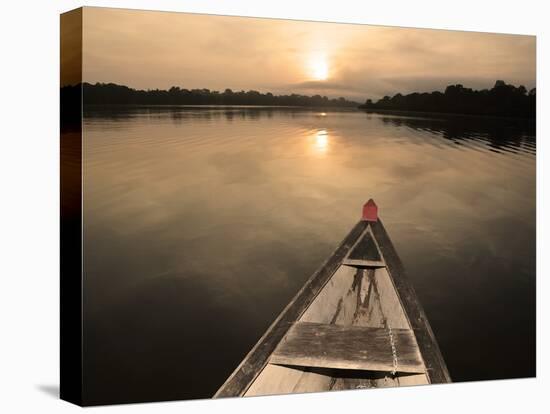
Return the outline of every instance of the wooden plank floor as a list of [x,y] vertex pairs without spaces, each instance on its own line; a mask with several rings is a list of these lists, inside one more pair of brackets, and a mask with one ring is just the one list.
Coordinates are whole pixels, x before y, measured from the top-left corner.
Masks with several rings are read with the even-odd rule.
[[392,339],[396,352],[397,371],[404,372],[422,373],[426,371],[415,341],[413,332],[408,329],[393,329],[391,337],[388,329],[303,322],[298,322],[291,327],[286,337],[277,347],[271,357],[270,363],[283,365],[326,368],[365,370],[391,372],[394,368],[394,358],[392,350]]

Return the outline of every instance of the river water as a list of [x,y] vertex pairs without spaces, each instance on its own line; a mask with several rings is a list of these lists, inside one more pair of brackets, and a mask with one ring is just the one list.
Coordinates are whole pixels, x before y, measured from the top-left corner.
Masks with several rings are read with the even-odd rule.
[[84,358],[86,398],[91,402],[102,403],[211,397],[306,280],[316,270],[359,219],[363,203],[372,197],[379,206],[379,213],[425,309],[454,382],[535,376],[535,221],[536,147],[533,126],[518,121],[453,116],[369,114],[353,110],[344,111],[237,107],[87,107],[84,122]]

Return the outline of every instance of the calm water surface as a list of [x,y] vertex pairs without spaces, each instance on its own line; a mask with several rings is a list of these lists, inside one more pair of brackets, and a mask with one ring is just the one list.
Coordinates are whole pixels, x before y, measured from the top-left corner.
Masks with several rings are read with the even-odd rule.
[[379,212],[424,306],[454,381],[535,376],[535,137],[530,126],[494,119],[366,114],[362,112],[247,108],[128,107],[115,109],[91,108],[86,113],[84,126],[85,286],[85,384],[90,402],[116,402],[211,397],[287,303],[359,219],[362,205],[371,196],[379,204]]

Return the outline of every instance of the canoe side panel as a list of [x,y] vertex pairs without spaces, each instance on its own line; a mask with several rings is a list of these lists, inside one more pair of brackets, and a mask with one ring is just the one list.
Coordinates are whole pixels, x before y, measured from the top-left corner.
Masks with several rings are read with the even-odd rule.
[[381,221],[370,223],[371,229],[386,263],[387,269],[393,281],[412,329],[414,331],[419,348],[426,367],[426,373],[431,383],[447,383],[452,381],[440,350],[425,313],[417,297],[413,287],[406,275],[402,264],[388,235]]
[[293,323],[298,320],[317,295],[339,267],[351,248],[367,228],[368,223],[364,221],[359,221],[350,232],[330,257],[316,273],[308,280],[304,286],[287,306],[237,368],[215,394],[214,398],[242,396],[268,362],[270,356]]

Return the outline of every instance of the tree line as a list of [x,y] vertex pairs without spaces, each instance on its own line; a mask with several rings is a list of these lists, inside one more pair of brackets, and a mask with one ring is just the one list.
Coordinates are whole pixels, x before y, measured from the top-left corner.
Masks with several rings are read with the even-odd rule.
[[516,87],[498,79],[492,89],[474,90],[459,84],[447,86],[444,92],[436,91],[429,93],[413,93],[405,95],[399,93],[391,97],[387,95],[375,102],[370,99],[366,100],[365,104],[359,106],[359,108],[370,110],[385,110],[431,112],[497,116],[510,116],[535,119],[536,115],[536,89],[527,90],[523,85]]
[[186,89],[174,86],[167,90],[156,89],[152,90],[138,90],[122,85],[111,83],[84,83],[80,85],[63,87],[61,91],[61,97],[74,95],[81,85],[84,104],[127,104],[150,105],[244,105],[326,107],[358,107],[357,102],[347,100],[342,97],[334,99],[319,95],[309,96],[296,94],[284,95],[275,95],[270,92],[262,93],[254,90],[244,91],[234,91],[226,88],[223,92],[206,89]]

